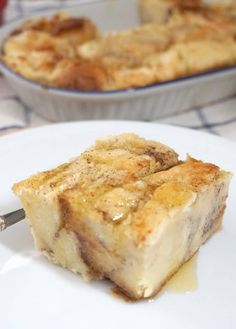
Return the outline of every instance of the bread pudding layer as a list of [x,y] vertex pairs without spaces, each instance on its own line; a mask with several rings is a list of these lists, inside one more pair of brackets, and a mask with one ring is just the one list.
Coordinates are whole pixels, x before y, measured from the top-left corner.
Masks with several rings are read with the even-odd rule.
[[59,197],[63,191],[78,186],[87,191],[98,188],[101,192],[123,184],[132,182],[140,178],[162,170],[168,169],[178,163],[178,155],[170,148],[156,142],[145,140],[133,134],[122,134],[124,135],[115,136],[102,140],[98,140],[94,146],[70,162],[62,165],[55,169],[35,175],[26,180],[14,185],[14,191],[19,197],[26,212],[34,237],[36,246],[54,262],[66,267],[75,272],[81,273],[83,277],[88,279],[98,275],[81,259],[81,252],[83,249],[75,233],[67,228],[64,221],[64,217],[59,200]]
[[53,170],[40,173],[14,185],[13,190],[19,197],[25,210],[37,247],[52,261],[82,275],[85,279],[102,278],[109,278],[123,291],[133,299],[147,298],[156,294],[167,280],[185,262],[189,259],[218,227],[223,215],[231,174],[220,170],[217,166],[189,158],[183,163],[179,162],[177,154],[169,148],[161,144],[143,139],[133,134],[124,134],[97,141],[96,145],[86,151],[79,157]]

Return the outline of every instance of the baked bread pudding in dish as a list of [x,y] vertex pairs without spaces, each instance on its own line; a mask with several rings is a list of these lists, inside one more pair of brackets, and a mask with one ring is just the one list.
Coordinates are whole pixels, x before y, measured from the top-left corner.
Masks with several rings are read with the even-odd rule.
[[199,0],[137,0],[142,24],[134,28],[125,31],[101,33],[89,19],[68,17],[61,13],[50,19],[43,18],[36,21],[28,21],[7,39],[3,46],[2,53],[2,61],[14,71],[27,78],[49,86],[87,91],[101,91],[118,90],[151,85],[157,83],[229,66],[236,65],[236,23],[234,5],[229,6],[204,4]]
[[[99,79],[99,90],[106,90],[125,89],[131,87],[138,87],[152,84],[206,71],[212,69],[234,65],[236,62],[236,44],[235,39],[236,25],[229,24],[229,29],[224,29],[220,26],[214,26],[198,24],[191,24],[187,26],[164,26],[153,23],[127,31],[121,32],[106,35],[86,43],[79,47],[79,53],[80,57],[95,63],[100,63],[100,71],[106,79]],[[79,76],[79,71],[69,77],[76,81],[75,75]],[[93,78],[97,82],[99,78],[94,71]],[[79,83],[74,86],[79,89]]]
[[178,155],[170,148],[162,144],[144,139],[133,134],[123,134],[102,139],[78,157],[50,171],[42,172],[14,185],[13,190],[20,199],[31,227],[37,248],[53,262],[83,276],[86,280],[107,278],[114,282],[125,294],[135,300],[154,296],[174,273],[197,252],[200,246],[220,227],[225,208],[231,174],[220,170],[217,166],[190,158],[183,162],[178,160]]

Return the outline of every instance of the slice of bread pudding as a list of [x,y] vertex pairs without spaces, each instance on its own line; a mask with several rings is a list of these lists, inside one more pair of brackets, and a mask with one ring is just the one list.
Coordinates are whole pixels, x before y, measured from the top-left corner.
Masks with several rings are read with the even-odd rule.
[[177,154],[171,149],[161,144],[143,139],[133,134],[125,134],[97,141],[95,145],[77,158],[50,171],[40,173],[14,185],[13,190],[19,197],[26,212],[38,248],[52,261],[82,275],[85,279],[100,278],[109,278],[125,293],[133,299],[147,298],[156,294],[162,286],[199,248],[220,225],[224,211],[231,174],[220,170],[217,166],[189,158],[184,162],[179,162]]

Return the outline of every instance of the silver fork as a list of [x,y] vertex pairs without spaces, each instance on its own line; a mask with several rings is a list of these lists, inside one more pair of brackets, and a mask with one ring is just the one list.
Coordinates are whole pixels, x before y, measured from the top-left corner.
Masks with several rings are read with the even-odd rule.
[[23,209],[20,209],[3,215],[0,215],[0,232],[4,230],[10,226],[24,219],[25,217],[25,213]]

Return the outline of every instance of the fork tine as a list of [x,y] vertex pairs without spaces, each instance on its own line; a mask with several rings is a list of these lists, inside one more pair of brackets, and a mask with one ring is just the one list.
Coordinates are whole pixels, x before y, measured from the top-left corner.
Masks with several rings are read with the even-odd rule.
[[14,211],[0,216],[0,232],[4,230],[10,226],[13,225],[18,222],[24,219],[25,217],[25,213],[23,209],[19,209],[19,210]]

